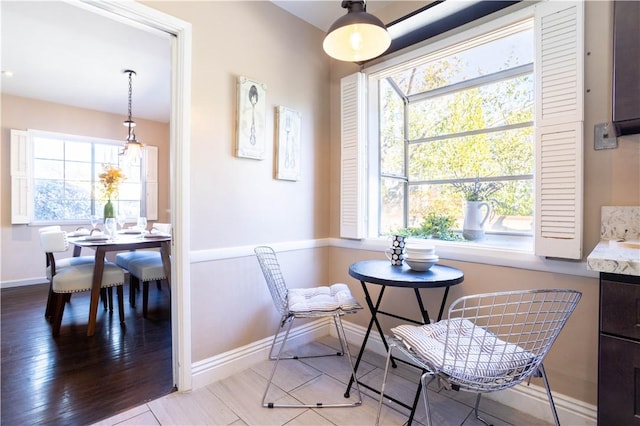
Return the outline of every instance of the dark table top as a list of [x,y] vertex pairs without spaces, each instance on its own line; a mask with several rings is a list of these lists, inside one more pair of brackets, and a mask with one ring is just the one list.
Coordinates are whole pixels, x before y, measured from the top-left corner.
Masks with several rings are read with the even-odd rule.
[[405,264],[398,266],[391,265],[389,260],[376,259],[356,262],[349,267],[349,275],[361,281],[376,284],[399,287],[420,288],[426,288],[445,287],[461,283],[464,279],[464,274],[461,270],[448,266],[436,264],[426,271],[415,271]]

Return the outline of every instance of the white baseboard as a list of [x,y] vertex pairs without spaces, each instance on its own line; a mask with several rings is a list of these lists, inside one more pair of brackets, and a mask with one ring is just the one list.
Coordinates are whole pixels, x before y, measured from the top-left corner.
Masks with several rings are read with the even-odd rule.
[[[193,388],[198,388],[232,375],[267,359],[273,336],[264,339],[205,360],[192,364],[192,380]],[[545,389],[541,386],[521,384],[505,391],[489,393],[484,396],[540,419],[553,424],[553,420]],[[570,397],[554,392],[553,397],[561,424],[576,426],[587,426],[596,425],[597,413],[596,407]],[[315,340],[323,336],[330,335],[337,338],[335,327],[329,319],[320,319],[292,329],[289,337],[292,348]],[[348,342],[352,345],[359,348],[364,338],[366,328],[343,320],[343,325]],[[367,345],[367,349],[384,357],[386,353],[381,339],[377,332],[372,330]],[[351,355],[356,356],[355,350]]]
[[[269,355],[269,351],[273,340],[273,336],[261,340],[192,364],[191,370],[192,374],[192,388],[196,389],[225,378],[248,368],[267,359]],[[333,324],[326,319],[319,319],[291,329],[288,340],[287,347],[295,347],[311,342],[329,334],[329,326]],[[278,343],[283,339],[279,338]]]
[[5,289],[3,288],[8,288],[26,286],[47,283],[47,278],[43,276],[39,278],[23,279],[18,280],[4,281],[0,282],[0,288]]

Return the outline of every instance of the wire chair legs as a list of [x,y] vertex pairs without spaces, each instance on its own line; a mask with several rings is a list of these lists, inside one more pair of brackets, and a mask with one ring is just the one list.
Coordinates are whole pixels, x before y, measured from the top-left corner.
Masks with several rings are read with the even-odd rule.
[[[425,421],[426,426],[432,426],[430,409],[428,399],[428,394],[427,389],[429,384],[435,379],[435,375],[430,371],[426,370],[420,377],[421,385],[421,390],[420,392],[423,398],[426,414]],[[392,350],[396,347],[396,343],[390,343],[386,359],[382,385],[380,392],[380,397],[378,402],[378,406],[375,425],[378,426],[379,424],[381,413],[384,397],[384,392],[391,362],[392,354]],[[412,412],[410,418],[413,419],[414,412],[413,414]]]
[[[295,355],[289,356],[282,356],[293,322],[294,317],[283,317],[283,318],[274,336],[269,355],[269,360],[275,360],[263,397],[262,402],[263,407],[270,408],[325,408],[348,407],[356,407],[362,405],[362,398],[358,384],[356,383],[356,388],[358,395],[357,401],[345,403],[336,403],[326,404],[322,402],[318,402],[311,404],[279,404],[272,402],[267,402],[267,396],[271,387],[278,365],[281,360],[289,360],[293,359],[298,360],[308,358],[313,358],[331,356],[341,356],[346,355],[352,375],[355,377],[355,373],[351,356],[343,327],[339,315],[333,315],[334,324],[335,324],[341,348],[340,352],[315,355],[311,355],[299,356]],[[280,334],[281,330],[286,324],[286,328],[277,355],[274,355],[274,349],[277,344],[277,339]]]
[[[427,426],[432,426],[430,409],[427,390],[428,386],[436,377],[431,371],[426,371],[421,377],[421,392],[424,403],[426,416],[423,423]],[[392,350],[398,346],[392,342],[389,346],[387,354],[379,400],[375,425],[378,426],[379,424],[384,397],[384,393],[392,357]],[[556,426],[561,426],[545,370],[543,364],[540,364],[535,375],[538,377],[542,377],[554,420]],[[474,409],[474,414],[477,420],[488,426],[492,426],[489,422],[479,416],[479,406],[482,394],[477,393]]]

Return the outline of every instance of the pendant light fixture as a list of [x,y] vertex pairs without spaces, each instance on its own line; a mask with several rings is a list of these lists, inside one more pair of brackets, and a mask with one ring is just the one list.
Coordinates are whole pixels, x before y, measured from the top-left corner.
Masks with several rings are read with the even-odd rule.
[[377,57],[386,51],[391,43],[391,38],[384,24],[376,17],[366,12],[366,5],[364,0],[343,0],[342,7],[348,10],[347,14],[336,20],[330,28],[323,42],[323,49],[330,56],[338,60],[353,62],[362,62]]
[[128,89],[128,118],[122,124],[128,128],[127,138],[124,145],[124,149],[120,154],[124,155],[126,160],[133,163],[138,162],[142,155],[143,144],[136,139],[135,130],[136,123],[132,119],[132,77],[137,73],[133,70],[127,69],[122,72],[128,75],[129,82]]

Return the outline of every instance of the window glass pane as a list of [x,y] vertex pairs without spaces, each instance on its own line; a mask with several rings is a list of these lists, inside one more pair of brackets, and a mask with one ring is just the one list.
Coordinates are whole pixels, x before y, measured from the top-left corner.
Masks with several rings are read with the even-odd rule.
[[95,156],[95,162],[99,165],[98,169],[102,170],[102,164],[110,164],[117,165],[119,160],[119,151],[121,148],[120,146],[107,144],[94,144]]
[[133,182],[124,181],[119,188],[119,200],[139,200],[141,196],[141,184]]
[[120,166],[126,178],[125,181],[127,183],[137,182],[141,182],[141,165],[133,165],[125,163],[122,163]]
[[66,161],[65,164],[65,178],[69,180],[87,182],[91,182],[92,168],[91,163],[83,162],[74,162]]
[[[477,46],[435,59],[395,74],[392,77],[395,82],[407,96],[439,88],[480,76],[487,75],[516,66],[532,63],[534,59],[533,34],[533,28],[510,35]],[[455,47],[451,50],[460,50],[460,47]],[[496,58],[490,61],[486,58]]]
[[493,177],[531,174],[533,169],[533,154],[534,144],[532,127],[521,128],[464,137],[409,144],[409,181],[419,181],[451,179],[474,178],[480,176],[489,176]]
[[81,142],[65,141],[65,161],[74,161],[91,162],[91,145],[85,142]]
[[33,147],[34,151],[34,158],[40,158],[51,159],[64,160],[64,142],[61,140],[39,137],[34,137],[33,141],[34,141]]
[[380,80],[380,109],[379,113],[380,129],[380,161],[381,173],[388,175],[404,176],[405,172],[404,142],[404,103],[397,93],[386,80]]
[[[491,213],[485,225],[485,232],[489,232],[513,234],[531,234],[533,230],[533,179],[523,179],[523,180],[487,182],[497,184],[501,188],[485,201],[491,206]],[[430,212],[439,216],[451,216],[455,221],[457,230],[461,230],[464,219],[464,210],[465,200],[459,191],[451,184],[411,185],[409,189],[409,214],[408,227],[418,227],[423,220]]]
[[91,200],[91,192],[92,186],[91,182],[79,182],[67,181],[65,187],[64,198],[68,200]]
[[451,197],[450,185],[411,185],[409,188],[409,217],[408,226],[413,227],[418,227],[425,217],[430,213],[440,216],[450,216],[454,218],[458,224],[455,229],[460,229],[462,223],[460,220],[462,216],[462,203],[461,199],[455,197]]
[[526,75],[460,91],[442,96],[427,99],[423,101],[410,103],[407,110],[409,122],[409,139],[411,140],[477,130],[527,122],[533,120],[533,75]]
[[34,159],[34,178],[39,179],[64,179],[64,161],[52,160]]
[[117,213],[118,215],[123,213],[126,217],[129,222],[134,222],[140,214],[140,203],[138,200],[132,201],[124,201],[120,200],[116,205]]
[[61,221],[88,217],[90,214],[90,197],[82,197],[75,187],[70,186],[66,188],[64,181],[52,180],[34,180],[35,195],[34,200],[34,207],[37,220],[56,220]]
[[404,227],[404,202],[405,196],[404,181],[400,179],[386,178],[381,178],[381,189],[380,198],[381,202],[380,215],[380,233],[384,234],[395,231],[400,228]]

